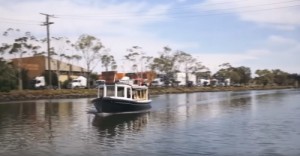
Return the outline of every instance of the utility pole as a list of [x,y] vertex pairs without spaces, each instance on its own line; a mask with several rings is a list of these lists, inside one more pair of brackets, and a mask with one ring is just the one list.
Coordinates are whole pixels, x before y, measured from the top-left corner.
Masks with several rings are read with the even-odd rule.
[[52,81],[51,66],[51,61],[50,63],[51,59],[50,46],[50,39],[49,28],[50,24],[54,24],[54,22],[49,22],[49,17],[55,17],[52,15],[47,14],[43,13],[39,13],[42,15],[45,15],[46,16],[46,20],[42,25],[42,26],[46,26],[47,30],[47,45],[48,61],[48,68],[49,84],[50,88],[52,88]]

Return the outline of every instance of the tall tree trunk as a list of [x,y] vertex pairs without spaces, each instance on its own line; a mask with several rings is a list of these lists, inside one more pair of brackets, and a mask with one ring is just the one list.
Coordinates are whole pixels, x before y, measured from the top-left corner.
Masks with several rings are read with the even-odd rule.
[[90,65],[88,63],[87,70],[87,88],[90,89]]
[[19,59],[18,60],[18,87],[19,91],[23,90],[22,74],[21,61],[20,59],[22,58]]
[[57,73],[58,83],[58,87],[59,91],[61,89],[60,78],[59,80],[60,76],[60,63],[62,63],[57,61]]

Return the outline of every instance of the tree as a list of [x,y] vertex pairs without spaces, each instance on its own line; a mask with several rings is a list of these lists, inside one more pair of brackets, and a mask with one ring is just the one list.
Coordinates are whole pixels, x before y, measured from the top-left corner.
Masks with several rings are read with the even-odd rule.
[[251,69],[249,67],[241,66],[242,67],[237,67],[233,69],[238,75],[239,75],[240,79],[239,83],[241,84],[245,84],[249,83],[249,82],[251,79]]
[[171,48],[167,47],[163,47],[163,51],[162,52],[161,51],[159,56],[154,58],[152,63],[150,64],[150,68],[155,71],[162,74],[165,74],[164,81],[167,86],[170,82],[170,81],[174,79],[174,73],[178,72],[178,70],[176,70],[175,62],[176,60],[173,53]]
[[[59,82],[58,77],[56,72],[52,71],[51,72],[51,76],[52,86],[58,86]],[[49,84],[50,82],[50,77],[49,72],[45,72],[42,74],[45,78],[46,84]]]
[[223,81],[227,78],[230,78],[231,82],[241,84],[248,84],[251,79],[251,69],[248,67],[243,66],[239,67],[234,67],[229,63],[224,63],[218,66],[222,68],[214,74],[214,77],[218,79],[219,80]]
[[[58,89],[61,89],[61,85],[59,81],[61,65],[61,62],[64,60],[68,60],[69,62],[73,59],[77,59],[79,60],[82,58],[78,55],[74,55],[70,56],[71,55],[66,54],[69,49],[73,47],[72,46],[71,42],[68,38],[64,37],[52,37],[53,41],[51,42],[53,42],[51,50],[52,51],[51,54],[54,55],[54,59],[55,57],[58,61],[59,60],[56,65],[56,74],[58,81],[57,85],[58,85]],[[52,86],[56,86],[55,84],[52,84]],[[52,60],[53,62],[55,61],[53,60]],[[48,40],[43,40],[46,41]]]
[[256,69],[255,74],[259,75],[257,76],[259,77],[255,79],[259,82],[258,83],[263,85],[264,86],[269,85],[267,84],[272,84],[274,82],[274,78],[272,73],[271,71],[267,69],[262,69],[264,70],[257,70]]
[[116,70],[117,67],[116,62],[114,58],[115,57],[109,54],[109,49],[105,51],[107,52],[101,56],[101,61],[102,65],[105,69],[105,71],[109,71],[108,70],[110,66],[110,70]]
[[0,47],[1,53],[8,52],[8,54],[14,55],[14,59],[15,57],[17,61],[17,65],[16,65],[18,73],[18,88],[19,90],[23,90],[22,71],[22,59],[24,55],[29,54],[29,52],[36,53],[40,46],[32,44],[38,40],[29,32],[25,32],[23,35],[22,33],[19,29],[15,29],[9,28],[2,34],[5,36],[7,36],[17,33],[18,37],[14,39],[13,43],[4,44]]
[[[85,34],[80,36],[75,45],[75,48],[82,53],[82,57],[86,64],[87,72],[87,81],[90,82],[90,74],[98,62],[96,62],[100,57],[101,54],[100,51],[104,47],[100,41],[100,40],[93,36],[87,35]],[[90,88],[90,83],[88,83],[88,88]]]
[[186,84],[188,84],[189,77],[187,76],[189,75],[188,73],[196,74],[197,72],[201,72],[202,70],[207,69],[206,67],[202,65],[202,63],[192,56],[192,55],[182,51],[177,51],[174,56],[175,57],[175,61],[177,64],[176,68],[177,68],[178,71],[182,71],[184,72],[186,76],[185,77]]
[[13,66],[12,64],[8,62],[1,58],[0,59],[0,92],[7,92],[11,90],[16,89],[17,85],[17,71]]
[[300,77],[300,75],[294,73],[292,74],[288,74],[288,85],[293,85],[291,86],[299,87]]
[[216,72],[213,76],[215,78],[219,80],[223,81],[227,78],[231,78],[230,75],[231,77],[230,71],[231,73],[232,67],[229,63],[224,63],[218,66],[222,68]]
[[204,71],[196,72],[196,75],[198,78],[209,79],[211,78],[211,71],[207,68],[206,67],[206,71]]
[[151,64],[153,61],[153,57],[151,56],[142,56],[142,59],[141,57],[143,64],[144,66],[145,64],[145,69],[147,70],[151,70]]
[[130,62],[130,65],[132,69],[134,72],[138,72],[140,66],[140,68],[141,72],[143,68],[142,63],[142,58],[145,54],[142,50],[142,48],[138,46],[133,46],[132,48],[128,49],[127,50],[128,54],[124,56],[126,60]]
[[276,70],[272,70],[272,72],[274,76],[274,83],[276,83],[278,85],[287,85],[288,83],[288,73],[280,70],[281,69],[274,69]]

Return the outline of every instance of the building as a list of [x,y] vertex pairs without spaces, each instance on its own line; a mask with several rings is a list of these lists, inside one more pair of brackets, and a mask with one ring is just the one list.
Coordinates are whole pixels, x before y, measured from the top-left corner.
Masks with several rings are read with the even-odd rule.
[[174,78],[175,82],[177,82],[179,86],[185,86],[187,85],[186,82],[187,81],[191,82],[193,86],[194,85],[196,84],[196,75],[191,73],[184,73],[180,72],[182,73],[176,73],[174,74]]
[[[19,59],[21,58],[12,59],[12,61],[15,66],[19,66],[26,70],[27,70],[28,77],[33,80],[36,76],[40,76],[44,73],[49,71],[48,64],[48,59],[46,56],[40,55],[41,56],[26,57]],[[81,75],[86,75],[87,71],[87,70],[81,67],[73,65],[54,59],[50,59],[50,66],[51,71],[56,72],[60,71],[59,72],[60,74],[58,78],[60,82],[65,82],[63,81],[70,79],[68,78],[73,78],[77,77]]]
[[122,79],[124,77],[128,77],[129,79],[137,81],[136,84],[141,83],[145,83],[149,85],[156,77],[156,73],[152,71],[141,72],[137,73],[119,73],[116,71],[103,71],[99,77],[100,80],[105,80],[107,84],[108,83],[113,83],[117,81]]

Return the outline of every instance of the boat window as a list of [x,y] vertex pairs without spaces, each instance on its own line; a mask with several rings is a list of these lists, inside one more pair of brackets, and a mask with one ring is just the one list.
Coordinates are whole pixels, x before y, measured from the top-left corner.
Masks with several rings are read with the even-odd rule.
[[100,85],[104,85],[105,84],[105,80],[97,80],[96,82],[96,86]]
[[107,86],[107,91],[106,96],[114,96],[115,94],[115,86]]
[[138,95],[137,90],[135,90],[131,91],[133,92],[133,99],[138,99]]
[[142,91],[138,90],[138,96],[140,100],[142,96],[141,97],[141,92]]
[[99,88],[98,93],[99,97],[103,97],[104,95],[104,88]]
[[127,88],[127,98],[131,98],[131,95],[130,88]]
[[124,87],[122,87],[118,86],[117,89],[117,97],[124,97],[125,96],[124,93]]

